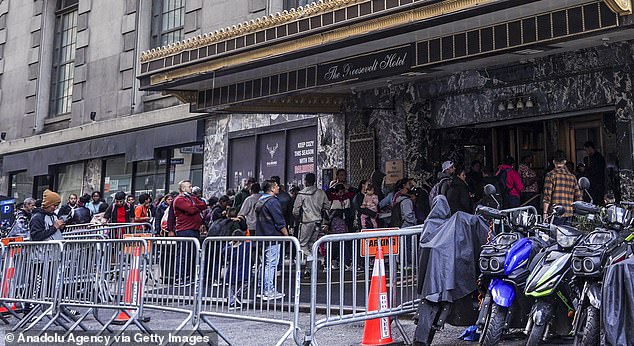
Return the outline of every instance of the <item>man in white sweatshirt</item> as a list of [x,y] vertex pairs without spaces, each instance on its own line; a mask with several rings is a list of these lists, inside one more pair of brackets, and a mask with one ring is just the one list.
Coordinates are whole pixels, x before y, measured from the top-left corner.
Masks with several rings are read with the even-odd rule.
[[307,261],[313,261],[311,253],[313,244],[316,242],[322,225],[324,221],[323,217],[330,208],[330,203],[325,192],[315,186],[316,178],[315,174],[309,172],[304,179],[305,187],[298,194],[293,207],[293,214],[300,222],[300,229],[298,237],[301,247]]

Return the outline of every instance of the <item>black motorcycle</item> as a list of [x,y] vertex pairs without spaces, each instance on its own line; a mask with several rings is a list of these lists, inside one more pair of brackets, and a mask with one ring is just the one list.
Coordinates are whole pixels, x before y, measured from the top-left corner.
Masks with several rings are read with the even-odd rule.
[[600,317],[601,295],[603,275],[606,267],[624,260],[631,255],[631,250],[627,241],[632,223],[632,215],[631,211],[616,205],[607,208],[605,215],[602,219],[605,227],[596,229],[585,237],[574,249],[572,255],[572,266],[574,278],[578,286],[583,288],[580,295],[576,314],[573,322],[575,338],[575,345],[582,345],[587,346],[600,344]]

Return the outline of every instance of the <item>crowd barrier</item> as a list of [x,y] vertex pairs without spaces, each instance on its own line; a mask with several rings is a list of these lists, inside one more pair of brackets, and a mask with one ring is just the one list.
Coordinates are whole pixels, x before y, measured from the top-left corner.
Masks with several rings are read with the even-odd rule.
[[[297,344],[317,344],[315,334],[323,328],[390,316],[408,342],[397,316],[414,312],[418,303],[416,274],[420,228],[356,233],[326,236],[318,240],[312,249],[313,262],[305,262],[298,240],[292,237],[208,237],[200,244],[197,238],[153,237],[136,232],[136,224],[74,229],[64,233],[64,241],[11,243],[0,248],[1,272],[0,307],[7,310],[3,317],[15,316],[17,320],[14,330],[46,330],[61,328],[68,332],[87,329],[85,323],[96,320],[101,326],[98,333],[120,333],[132,326],[148,333],[152,332],[145,316],[149,310],[169,311],[182,316],[174,326],[176,332],[205,334],[211,330],[230,345],[231,324],[219,324],[216,319],[231,319],[279,325],[286,329],[277,340],[278,346],[291,338]],[[380,249],[385,257],[388,300],[388,306],[377,310],[368,308],[375,253]],[[310,323],[300,328],[300,301],[310,306]],[[301,287],[302,270],[311,269],[310,290]],[[125,228],[128,239],[103,239],[114,234],[109,230]],[[16,304],[21,306],[23,314],[16,312]],[[324,311],[325,316],[317,315],[317,309]],[[321,268],[318,263],[330,264]]]
[[[370,231],[366,232],[324,236],[315,243],[312,249],[311,292],[310,325],[305,338],[305,344],[317,344],[315,334],[321,329],[333,326],[370,320],[392,317],[407,344],[409,340],[397,316],[415,312],[419,302],[417,290],[418,244],[421,227],[411,229]],[[385,258],[385,270],[388,304],[375,310],[368,310],[375,255],[381,251]],[[326,315],[319,319],[316,312],[320,304]],[[319,268],[321,263],[325,263],[323,271]],[[320,278],[326,285],[319,285]],[[380,296],[382,292],[376,291],[375,295]]]
[[198,283],[200,287],[197,309],[196,329],[200,330],[203,324],[216,331],[227,343],[231,344],[225,333],[214,325],[210,317],[217,317],[276,324],[286,326],[286,330],[275,345],[280,345],[292,336],[297,344],[302,344],[302,337],[299,333],[299,311],[301,262],[302,256],[298,240],[293,237],[256,237],[216,237],[208,238],[203,242],[202,271]]
[[107,224],[85,224],[65,226],[62,234],[65,239],[96,239],[100,238],[105,239],[123,239],[127,237],[141,234],[146,235],[152,235],[152,225],[149,223],[109,223]]

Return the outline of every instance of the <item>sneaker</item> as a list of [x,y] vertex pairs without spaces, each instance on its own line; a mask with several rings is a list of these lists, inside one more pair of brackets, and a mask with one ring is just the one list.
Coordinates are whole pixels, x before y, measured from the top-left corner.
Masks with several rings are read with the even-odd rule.
[[242,310],[241,309],[242,307],[240,302],[236,301],[229,304],[228,309],[230,311]]
[[175,279],[173,283],[173,287],[177,287],[175,288],[181,287],[185,287],[190,285],[191,283],[187,281],[184,279]]
[[266,294],[262,297],[262,300],[265,301],[281,299],[285,297],[285,294],[283,293],[278,292],[274,291]]

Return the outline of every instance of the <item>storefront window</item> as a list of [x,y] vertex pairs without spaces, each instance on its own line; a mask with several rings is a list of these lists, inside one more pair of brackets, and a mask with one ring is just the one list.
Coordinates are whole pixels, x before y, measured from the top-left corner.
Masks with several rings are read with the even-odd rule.
[[42,199],[43,195],[43,192],[47,189],[51,189],[52,178],[53,177],[48,175],[44,175],[42,176],[36,176],[34,179],[36,189],[36,193],[33,197],[36,199]]
[[169,185],[169,191],[178,191],[178,182],[184,180],[191,180],[193,186],[198,186],[202,188],[203,164],[203,144],[199,145],[177,148],[173,149],[172,156],[170,162]]
[[165,159],[141,161],[136,163],[136,173],[134,179],[134,184],[135,196],[139,196],[144,193],[148,193],[154,199],[156,199],[156,195],[165,195],[165,185],[166,165],[167,163]]
[[80,197],[82,193],[82,186],[84,174],[84,163],[79,163],[59,166],[57,170],[57,181],[58,185],[57,190],[61,197],[63,204],[67,203],[69,195],[73,193]]
[[114,201],[114,194],[118,191],[123,191],[127,193],[130,193],[132,189],[132,172],[133,164],[126,161],[124,157],[118,157],[116,158],[106,159],[105,162],[104,189],[103,187],[104,198],[109,205]]
[[28,176],[26,171],[13,174],[11,174],[10,179],[10,187],[9,196],[17,200],[15,202],[20,202],[28,197],[32,197],[33,187],[33,177]]

